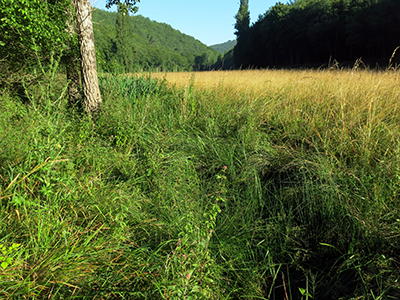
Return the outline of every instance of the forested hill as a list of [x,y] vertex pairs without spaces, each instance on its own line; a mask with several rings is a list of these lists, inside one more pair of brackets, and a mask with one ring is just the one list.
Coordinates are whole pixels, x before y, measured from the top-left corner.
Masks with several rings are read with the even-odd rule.
[[214,45],[211,45],[210,48],[211,48],[222,54],[224,54],[231,50],[235,47],[236,43],[236,40],[230,40],[226,42]]
[[400,0],[297,0],[286,4],[278,3],[270,9],[251,26],[246,28],[240,27],[240,34],[234,53],[235,67],[256,67],[260,68],[275,67],[317,67],[327,65],[331,63],[350,66],[356,62],[374,67],[377,65],[381,67],[387,67],[390,59],[396,47],[400,46]]
[[[126,30],[123,45],[119,47],[117,36],[116,21],[119,14],[96,9],[93,14],[93,19],[99,69],[102,71],[110,71],[133,72],[138,70],[159,68],[165,70],[188,70],[200,68],[215,61],[218,57],[218,53],[194,38],[178,31],[174,29],[169,25],[156,22],[142,16],[132,16],[126,17]],[[120,48],[123,48],[126,57],[122,60]]]

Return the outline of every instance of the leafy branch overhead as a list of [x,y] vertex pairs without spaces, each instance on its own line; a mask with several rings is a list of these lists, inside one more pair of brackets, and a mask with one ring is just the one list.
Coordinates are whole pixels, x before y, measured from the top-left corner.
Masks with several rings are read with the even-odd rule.
[[34,52],[40,52],[47,53],[62,49],[66,39],[68,38],[66,28],[66,20],[67,16],[65,12],[71,4],[67,1],[56,1],[57,3],[53,4],[54,1],[28,0],[11,1],[9,0],[0,0],[0,57],[7,57],[9,61],[18,62],[32,56]]

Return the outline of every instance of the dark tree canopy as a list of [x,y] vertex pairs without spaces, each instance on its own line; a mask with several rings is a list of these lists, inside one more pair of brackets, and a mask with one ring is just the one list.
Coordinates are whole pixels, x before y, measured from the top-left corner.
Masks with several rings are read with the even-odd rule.
[[235,33],[237,37],[237,44],[235,48],[233,53],[235,65],[238,69],[248,64],[248,52],[247,46],[248,42],[250,21],[249,4],[249,0],[241,0],[239,10],[235,17],[236,19],[235,29],[236,29]]
[[246,33],[248,31],[250,23],[249,2],[248,0],[241,0],[240,3],[240,7],[238,12],[236,16],[236,22],[235,27],[236,31],[235,34],[239,37]]
[[316,67],[325,66],[334,61],[344,65],[352,66],[359,58],[366,64],[373,67],[377,66],[386,67],[395,48],[400,45],[400,0],[297,0],[286,4],[278,3],[261,16],[258,21],[248,29],[246,40],[238,36],[238,44],[235,49],[235,60],[236,66],[265,68],[270,67]]

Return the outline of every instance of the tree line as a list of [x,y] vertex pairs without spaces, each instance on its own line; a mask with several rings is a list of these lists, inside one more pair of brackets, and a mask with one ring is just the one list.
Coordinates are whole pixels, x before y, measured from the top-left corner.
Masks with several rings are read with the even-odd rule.
[[350,66],[357,62],[373,67],[387,67],[394,51],[400,44],[400,0],[302,0],[292,1],[287,4],[278,3],[272,7],[253,24],[249,26],[248,0],[242,0],[239,11],[236,17],[236,26],[237,44],[233,52],[234,67],[240,68],[320,67],[335,64]]
[[184,71],[199,70],[204,68],[215,61],[218,55],[216,51],[211,49],[194,38],[184,34],[166,24],[153,21],[143,16],[129,14],[123,4],[118,7],[118,12],[107,12],[102,10],[95,9],[93,13],[94,32],[97,52],[98,64],[100,71],[116,73],[135,72],[143,70],[148,71],[156,70],[169,71]]
[[[198,41],[173,29],[167,25],[154,22],[142,17],[133,19],[128,15],[137,11],[137,5],[141,0],[106,0],[106,7],[117,6],[118,14],[95,11],[99,17],[95,25],[97,30],[93,28],[92,15],[93,9],[88,0],[0,0],[0,88],[6,88],[18,94],[21,98],[25,97],[26,86],[35,84],[49,67],[57,65],[61,66],[67,76],[69,101],[71,106],[81,108],[91,115],[100,109],[101,97],[98,85],[97,69],[98,64],[102,72],[131,72],[148,68],[161,68],[165,70],[179,69],[181,70],[204,69],[215,60],[218,54]],[[94,38],[95,31],[97,36],[96,49]]]

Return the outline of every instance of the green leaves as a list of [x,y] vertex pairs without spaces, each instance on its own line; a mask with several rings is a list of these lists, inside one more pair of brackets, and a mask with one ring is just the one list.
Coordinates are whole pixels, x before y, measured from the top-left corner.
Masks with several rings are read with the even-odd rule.
[[0,267],[3,269],[5,269],[12,264],[16,251],[19,249],[20,245],[21,244],[14,243],[10,246],[8,246],[8,247],[3,244],[0,244]]
[[140,0],[123,0],[125,1],[119,0],[107,0],[106,7],[107,8],[111,8],[111,6],[115,5],[119,6],[122,5],[128,8],[128,10],[132,13],[136,13],[138,10],[138,6],[137,8],[136,4],[140,3]]
[[306,297],[306,299],[311,298],[313,298],[311,294],[309,293],[307,289],[301,288],[299,288],[299,291],[303,297]]
[[0,0],[0,48],[0,56],[7,56],[9,61],[17,62],[24,61],[29,57],[34,57],[38,54],[48,53],[61,48],[68,36],[66,29],[66,21],[68,16],[69,4],[67,0],[54,1],[26,0],[14,1],[16,0]]
[[240,7],[238,12],[236,16],[236,20],[235,29],[238,30],[234,33],[239,37],[244,34],[248,31],[250,22],[250,17],[248,0],[241,0],[240,3]]

